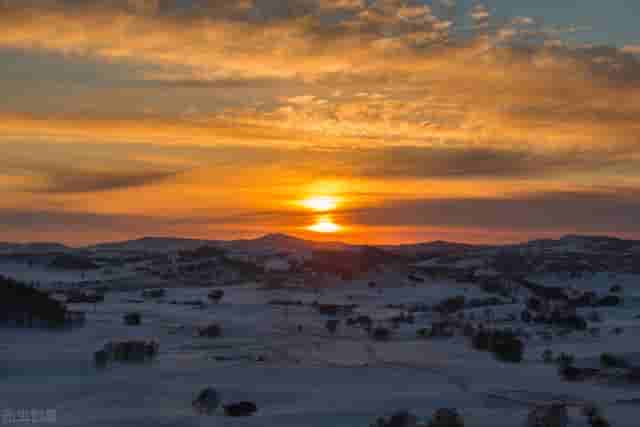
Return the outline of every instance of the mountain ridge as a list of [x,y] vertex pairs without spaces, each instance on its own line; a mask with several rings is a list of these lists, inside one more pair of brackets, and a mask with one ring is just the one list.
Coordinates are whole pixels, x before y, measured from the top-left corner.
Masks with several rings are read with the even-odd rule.
[[300,251],[305,250],[355,250],[368,247],[409,254],[417,252],[426,253],[430,251],[449,250],[465,251],[474,249],[528,247],[540,246],[581,245],[616,244],[631,247],[640,246],[640,240],[635,240],[606,235],[591,235],[569,234],[563,235],[556,239],[533,239],[517,243],[495,244],[478,244],[439,240],[412,243],[380,244],[347,243],[338,240],[334,241],[321,241],[306,239],[283,233],[268,233],[255,238],[224,240],[199,239],[168,236],[146,236],[128,240],[109,242],[101,242],[89,245],[71,246],[55,242],[0,242],[0,252],[58,252],[80,250],[100,251],[105,250],[137,250],[164,251],[193,249],[203,246],[215,246],[233,250],[247,250],[253,248]]

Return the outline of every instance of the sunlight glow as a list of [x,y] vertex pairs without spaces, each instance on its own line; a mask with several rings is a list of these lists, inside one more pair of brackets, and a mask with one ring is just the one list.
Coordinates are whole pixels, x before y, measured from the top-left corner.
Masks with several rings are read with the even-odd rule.
[[315,224],[308,227],[309,230],[320,233],[334,233],[340,231],[341,227],[335,223],[333,221],[330,217],[324,216],[318,218]]
[[306,207],[315,211],[319,211],[323,212],[330,211],[336,209],[338,203],[338,199],[334,197],[330,196],[315,196],[309,198],[302,201],[302,204]]

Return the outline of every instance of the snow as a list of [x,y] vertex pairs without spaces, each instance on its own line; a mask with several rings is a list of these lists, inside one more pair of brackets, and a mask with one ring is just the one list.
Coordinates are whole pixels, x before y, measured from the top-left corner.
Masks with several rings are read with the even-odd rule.
[[[432,322],[431,314],[417,314],[416,325],[401,325],[389,342],[373,342],[361,331],[341,324],[333,337],[324,327],[325,318],[306,305],[316,300],[322,303],[358,304],[357,312],[382,320],[400,311],[385,308],[387,304],[433,304],[449,296],[464,295],[470,298],[488,296],[473,286],[455,283],[429,281],[416,287],[400,285],[370,289],[363,283],[315,292],[307,289],[264,290],[253,284],[225,288],[225,296],[219,304],[209,304],[202,310],[183,305],[171,305],[167,301],[207,300],[208,288],[171,288],[164,299],[136,304],[126,301],[140,298],[140,291],[107,293],[105,304],[73,306],[87,311],[88,323],[82,328],[61,332],[0,328],[0,357],[3,361],[0,385],[0,408],[56,408],[59,425],[67,427],[106,426],[333,426],[344,427],[367,426],[377,417],[407,408],[425,420],[439,407],[458,407],[468,426],[522,426],[530,405],[563,397],[579,402],[595,401],[602,405],[613,426],[635,426],[638,406],[620,402],[640,397],[640,389],[621,389],[594,382],[570,383],[560,380],[554,366],[542,364],[540,356],[545,349],[574,353],[579,360],[598,357],[603,350],[623,354],[638,353],[639,322],[633,322],[632,307],[625,312],[603,310],[606,328],[624,324],[624,335],[602,334],[601,339],[578,334],[545,342],[532,339],[527,345],[524,363],[515,365],[496,362],[489,353],[473,351],[464,338],[417,340],[414,331]],[[142,365],[113,364],[101,372],[92,365],[93,352],[109,340],[126,338],[158,339],[161,351],[154,362]],[[206,385],[220,391],[223,401],[252,400],[260,407],[256,416],[245,419],[229,419],[218,413],[210,417],[196,414],[191,407],[191,399]],[[224,337],[217,339],[197,338],[195,328],[213,322],[221,323]],[[137,327],[124,326],[121,316],[130,311],[141,312],[143,324]],[[273,299],[303,300],[305,306],[284,308],[267,304]],[[520,305],[495,306],[496,314],[519,311]],[[575,414],[571,426],[586,426],[582,417]],[[264,363],[254,361],[259,354],[267,357]],[[214,359],[219,356],[230,358],[229,362]]]
[[636,286],[639,282],[639,275],[621,273],[605,272],[598,272],[591,274],[584,274],[580,277],[571,277],[567,275],[557,274],[547,274],[534,277],[534,281],[543,283],[547,286],[568,287],[585,291],[591,291],[607,293],[613,285],[620,285],[624,290],[640,296],[640,290]]
[[290,268],[290,265],[287,259],[279,258],[274,257],[267,260],[264,265],[264,270],[267,272],[288,272]]
[[57,270],[41,264],[34,264],[30,265],[26,262],[10,261],[2,260],[0,263],[0,274],[28,283],[37,282],[43,287],[69,286],[70,283],[91,282],[109,280],[122,279],[128,276],[132,276],[132,272],[127,269],[120,269],[109,271],[109,269],[100,269],[83,271],[63,270]]

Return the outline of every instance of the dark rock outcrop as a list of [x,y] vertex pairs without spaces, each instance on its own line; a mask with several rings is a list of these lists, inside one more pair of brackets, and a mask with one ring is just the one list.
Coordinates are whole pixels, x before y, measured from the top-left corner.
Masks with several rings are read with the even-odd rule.
[[46,327],[62,327],[70,324],[69,312],[61,302],[52,298],[46,293],[11,279],[0,276],[0,325],[4,324],[12,326],[33,327],[41,326]]

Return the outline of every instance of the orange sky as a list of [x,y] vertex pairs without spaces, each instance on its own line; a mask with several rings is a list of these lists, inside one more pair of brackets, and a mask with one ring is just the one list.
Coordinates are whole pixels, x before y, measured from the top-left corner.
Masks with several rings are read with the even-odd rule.
[[[476,242],[502,242],[572,233],[604,233],[640,238],[640,95],[640,43],[628,40],[587,43],[588,34],[577,40],[574,21],[550,27],[535,17],[508,14],[479,2],[378,0],[204,1],[149,0],[80,3],[69,0],[10,1],[0,2],[0,94],[0,240],[55,240],[74,244],[156,235],[213,238],[250,237],[272,232],[285,232],[308,238],[368,243],[397,243],[440,239]],[[323,197],[334,202],[322,212],[303,201]]]

